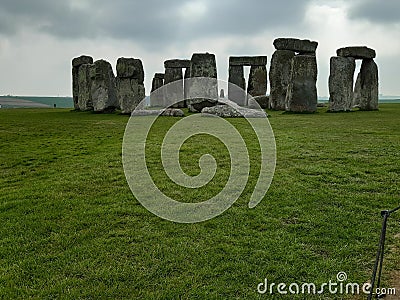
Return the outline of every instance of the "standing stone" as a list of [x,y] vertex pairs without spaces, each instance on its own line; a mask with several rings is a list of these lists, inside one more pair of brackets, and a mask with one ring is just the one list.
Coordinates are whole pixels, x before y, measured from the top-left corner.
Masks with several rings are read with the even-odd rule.
[[361,72],[359,72],[357,76],[356,82],[354,87],[353,98],[353,102],[352,106],[355,107],[359,107],[361,100]]
[[117,60],[117,67],[116,65],[117,73],[116,85],[117,91],[117,97],[120,109],[122,114],[128,114],[132,113],[139,104],[145,97],[144,78],[144,72],[143,65],[140,59],[128,58],[124,58],[122,57]]
[[116,82],[114,74],[110,63],[104,60],[99,60],[94,63],[94,66],[90,68],[91,86],[91,96],[93,103],[93,107],[95,112],[111,112],[118,108],[118,105],[116,89]]
[[189,90],[189,85],[187,83],[187,79],[191,78],[190,77],[190,64],[189,67],[186,68],[184,74],[184,80],[185,78],[184,85],[184,105],[186,109],[188,106],[188,100],[187,102]]
[[276,110],[285,110],[286,104],[286,99],[287,89],[290,80],[291,62],[295,55],[295,51],[285,50],[276,50],[272,56],[270,70],[269,74],[270,88],[269,105],[271,109]]
[[329,111],[333,112],[344,111],[350,111],[352,107],[353,97],[353,85],[355,66],[355,59],[350,57],[341,57],[337,56],[335,57],[331,57],[330,62],[329,90],[330,95],[329,102]]
[[241,106],[245,106],[247,103],[245,88],[246,82],[245,82],[243,66],[237,65],[231,65],[230,63],[229,67],[228,88],[228,98],[232,101],[236,103]]
[[[215,56],[214,54],[204,53],[194,53],[191,58],[190,71],[190,83],[188,87],[188,106],[190,111],[195,112],[200,112],[204,107],[215,106],[218,102],[218,89],[217,72]],[[207,81],[198,77],[207,78]]]
[[72,84],[74,109],[79,111],[79,107],[78,100],[79,102],[79,97],[78,92],[79,94],[79,88],[78,71],[80,66],[84,64],[93,64],[93,58],[89,56],[83,55],[82,56],[74,58],[72,61]]
[[143,84],[144,80],[144,70],[142,62],[140,59],[130,58],[126,58],[122,57],[117,60],[117,64],[116,68],[117,72],[117,76],[120,78],[128,78],[137,79],[140,84]]
[[254,97],[257,96],[265,96],[267,91],[267,72],[266,65],[262,65],[258,66],[252,65],[250,69],[248,85],[247,92],[250,95]]
[[[175,68],[165,67],[164,86],[164,101],[165,107],[169,107],[171,105],[175,108],[184,108],[184,103],[182,100],[184,99],[183,84],[183,75],[182,68]],[[180,81],[173,84],[168,84],[176,81]],[[175,104],[178,100],[180,101]]]
[[93,110],[93,103],[91,97],[91,83],[90,72],[92,67],[93,69],[93,64],[84,64],[79,67],[78,72],[78,83],[79,88],[78,95],[77,100],[78,98],[78,109],[82,111],[86,111]]
[[118,100],[122,114],[128,114],[132,113],[139,104],[145,97],[145,89],[143,84],[140,84],[138,79],[124,78],[117,77],[116,82]]
[[360,73],[360,91],[359,102],[360,100],[359,106],[360,110],[378,110],[378,68],[376,64],[373,59],[363,59],[361,66]]
[[164,106],[162,90],[158,89],[162,87],[164,83],[164,73],[155,73],[155,74],[152,81],[152,86],[150,98],[150,105],[154,107],[162,107]]
[[297,55],[292,59],[291,74],[286,100],[286,110],[291,112],[306,113],[314,113],[317,109],[317,102],[318,104],[316,83],[317,79],[317,64],[315,56],[305,55]]

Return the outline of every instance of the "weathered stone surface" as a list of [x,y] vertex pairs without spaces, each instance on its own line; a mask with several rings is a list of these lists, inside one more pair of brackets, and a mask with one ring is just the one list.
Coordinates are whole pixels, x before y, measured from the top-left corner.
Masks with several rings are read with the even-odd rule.
[[311,113],[317,111],[317,90],[316,86],[317,76],[317,64],[315,56],[302,55],[298,55],[292,58],[291,76],[290,78],[286,100],[286,110],[291,112],[306,113]]
[[128,58],[127,58],[122,57],[117,60],[116,71],[117,69],[117,76],[120,78],[126,78],[137,79],[141,85],[144,81],[144,71],[142,62],[140,59]]
[[220,96],[218,97],[222,98],[225,98],[225,94],[224,89],[221,89],[220,92]]
[[[164,82],[164,73],[155,73],[155,74],[152,81],[152,87],[151,92],[152,92],[158,89],[163,86]],[[162,78],[161,76],[162,74]]]
[[253,108],[258,109],[260,108],[265,109],[269,108],[269,96],[253,96],[255,97],[250,97],[248,100],[248,104],[247,104],[249,108]]
[[188,107],[188,103],[187,98],[188,100],[189,87],[186,83],[186,79],[190,78],[190,67],[189,67],[185,69],[184,76],[185,81],[184,82],[184,107],[186,108]]
[[351,57],[342,57],[334,56],[336,57],[331,57],[330,62],[329,90],[330,95],[329,102],[329,111],[333,112],[344,111],[350,111],[352,107],[353,97],[353,86],[355,66],[355,59]]
[[191,77],[204,77],[217,78],[217,72],[215,55],[214,54],[206,53],[195,53],[192,55],[190,69],[191,69],[190,76]]
[[152,81],[152,86],[150,98],[150,105],[154,107],[162,107],[164,106],[164,102],[163,91],[158,89],[163,86],[164,82],[164,73],[155,73],[155,74]]
[[359,102],[358,107],[359,105],[360,110],[378,110],[378,94],[379,96],[378,87],[379,83],[378,82],[378,68],[376,64],[373,59],[364,59],[362,62],[360,72],[360,91]]
[[[195,112],[200,112],[204,107],[217,105],[218,99],[218,89],[217,72],[215,56],[214,54],[204,53],[194,53],[191,58],[190,73],[190,79],[188,82],[188,106],[190,111]],[[204,76],[208,80],[203,80]]]
[[74,108],[75,110],[79,110],[79,103],[78,105],[79,99],[78,95],[79,91],[79,77],[78,72],[79,68],[77,67],[72,67],[72,91]]
[[186,59],[172,59],[170,60],[166,60],[164,63],[164,67],[167,68],[189,68],[190,66],[190,60]]
[[140,102],[144,99],[145,95],[145,89],[144,85],[139,83],[138,79],[122,78],[117,77],[116,81],[117,89],[117,95],[120,108],[122,114],[129,114],[133,112]]
[[184,116],[184,112],[180,109],[176,109],[166,108],[168,109],[154,110],[148,110],[144,109],[138,110],[138,109],[132,112],[131,116],[155,116],[159,115],[164,116],[183,117]]
[[93,109],[93,105],[91,97],[91,87],[90,68],[94,67],[93,66],[92,64],[82,64],[78,69],[78,82],[79,88],[77,97],[78,101],[78,109],[82,111],[94,110]]
[[122,114],[130,114],[137,106],[141,102],[145,96],[144,77],[144,72],[143,65],[140,59],[128,58],[121,57],[117,60],[117,64],[116,68],[117,72],[116,86],[117,96],[118,103]]
[[[175,108],[184,108],[184,102],[182,101],[175,103],[176,101],[184,99],[183,83],[182,78],[183,80],[183,75],[182,68],[169,68],[169,67],[165,69],[164,82],[164,89],[163,87],[164,95],[164,103],[165,107],[169,107],[171,104]],[[168,84],[176,81],[180,81],[180,83],[170,84]]]
[[341,48],[337,50],[337,56],[348,57],[352,57],[356,59],[372,59],[376,57],[376,51],[372,49],[365,46],[350,46],[352,47],[347,47]]
[[241,107],[240,106],[234,107],[227,105],[215,105],[217,106],[203,108],[201,112],[203,117],[204,116],[210,116],[210,115],[222,117],[227,118],[239,118],[243,117],[250,118],[263,118],[267,117],[266,113],[264,111],[260,110],[253,109]]
[[296,52],[304,53],[305,52],[312,52],[312,53],[316,51],[319,42],[307,40],[302,40],[294,38],[278,38],[274,40],[273,44],[277,50],[288,50]]
[[233,56],[229,57],[229,65],[232,66],[265,66],[267,63],[267,56],[242,56],[234,57],[236,56]]
[[288,83],[289,85],[291,66],[291,61],[295,55],[295,51],[283,50],[276,50],[272,56],[271,60],[270,73],[269,71],[270,90],[269,105],[271,109],[276,110],[285,110],[286,104],[286,98]]
[[190,78],[191,74],[190,76],[190,67],[189,67],[185,69],[184,76],[185,79]]
[[72,89],[74,108],[75,110],[79,110],[79,100],[78,98],[79,88],[78,71],[80,66],[84,64],[93,64],[93,58],[89,56],[83,55],[82,56],[74,58],[72,61]]
[[80,65],[87,64],[93,64],[93,58],[89,56],[83,55],[78,57],[77,57],[72,60],[72,66],[75,67],[79,67]]
[[267,87],[267,72],[266,65],[261,65],[263,66],[251,66],[249,75],[249,79],[248,84],[247,93],[252,96],[264,96],[266,95]]
[[99,60],[94,63],[94,66],[90,68],[91,86],[91,95],[93,106],[95,112],[107,112],[112,111],[119,107],[117,99],[116,86],[116,82],[114,74],[110,63],[104,60]]
[[245,106],[247,103],[245,88],[246,82],[245,82],[243,66],[230,65],[229,67],[228,88],[228,98],[238,104],[238,105]]
[[361,100],[361,73],[359,72],[357,76],[356,82],[354,87],[353,98],[353,107],[359,107]]

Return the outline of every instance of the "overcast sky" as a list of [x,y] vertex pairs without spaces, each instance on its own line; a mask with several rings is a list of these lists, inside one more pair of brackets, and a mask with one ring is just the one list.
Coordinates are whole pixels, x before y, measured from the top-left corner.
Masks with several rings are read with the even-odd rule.
[[150,92],[152,76],[156,72],[163,72],[163,60],[175,58],[190,58],[193,52],[210,52],[216,55],[219,79],[227,80],[228,56],[233,55],[267,55],[269,60],[274,50],[272,43],[276,37],[295,37],[318,41],[317,57],[319,72],[317,85],[320,97],[328,95],[329,58],[335,54],[337,48],[353,45],[366,45],[376,50],[380,81],[380,93],[387,95],[400,95],[399,73],[400,69],[400,0],[354,0],[350,1],[284,0],[277,1],[255,0],[149,0],[143,1],[131,0],[0,0],[0,95],[50,95],[71,96],[71,59],[82,54],[91,55],[95,59],[106,59],[115,67],[117,57],[133,57],[142,59],[145,70],[146,95]]

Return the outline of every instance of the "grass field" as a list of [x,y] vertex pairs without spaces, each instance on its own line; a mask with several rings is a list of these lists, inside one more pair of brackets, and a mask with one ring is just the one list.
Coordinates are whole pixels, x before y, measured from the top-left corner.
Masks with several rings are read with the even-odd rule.
[[[277,149],[277,168],[269,191],[257,208],[249,209],[247,205],[259,165],[252,165],[249,182],[240,199],[225,213],[209,221],[193,224],[177,224],[162,219],[150,213],[135,200],[126,182],[121,160],[121,148],[127,117],[114,114],[109,115],[75,112],[65,109],[0,109],[0,295],[2,299],[24,298],[43,299],[341,299],[347,295],[265,295],[257,294],[257,285],[267,277],[268,282],[298,283],[312,282],[318,285],[335,280],[338,272],[347,272],[348,281],[362,284],[370,279],[376,252],[381,223],[380,211],[400,205],[400,104],[382,104],[379,111],[330,114],[321,107],[316,115],[300,115],[271,112],[270,122],[275,134]],[[155,180],[169,195],[194,199],[218,192],[226,180],[226,170],[221,170],[207,191],[189,191],[171,185],[162,170],[158,152],[163,133],[178,119],[164,117],[159,119],[152,133],[149,164]],[[189,140],[183,149],[184,170],[192,174],[198,172],[198,156],[206,151],[212,151],[221,167],[227,168],[226,148],[208,135]],[[384,285],[390,287],[396,270],[400,270],[400,213],[392,215],[389,220],[384,271]],[[234,119],[230,120],[244,136],[254,162],[259,150],[244,120]]]

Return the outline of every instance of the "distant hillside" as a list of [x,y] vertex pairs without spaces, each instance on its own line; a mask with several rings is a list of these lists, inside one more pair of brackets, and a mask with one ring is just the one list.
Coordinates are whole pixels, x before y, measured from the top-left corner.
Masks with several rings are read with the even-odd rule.
[[[72,97],[51,97],[29,96],[0,96],[0,105],[4,108],[30,107],[38,107],[36,108],[45,107],[54,107],[54,103],[57,108],[73,108],[73,102]],[[380,96],[379,103],[400,103],[400,96]],[[317,99],[321,102],[328,102],[330,98],[326,97],[320,97]],[[150,97],[146,95],[146,104],[149,105],[150,101]]]
[[[17,107],[54,107],[54,103],[57,108],[73,108],[73,102],[72,97],[50,97],[28,96],[0,96],[0,103],[4,107],[12,107],[10,108]],[[35,106],[35,103],[40,104]]]

